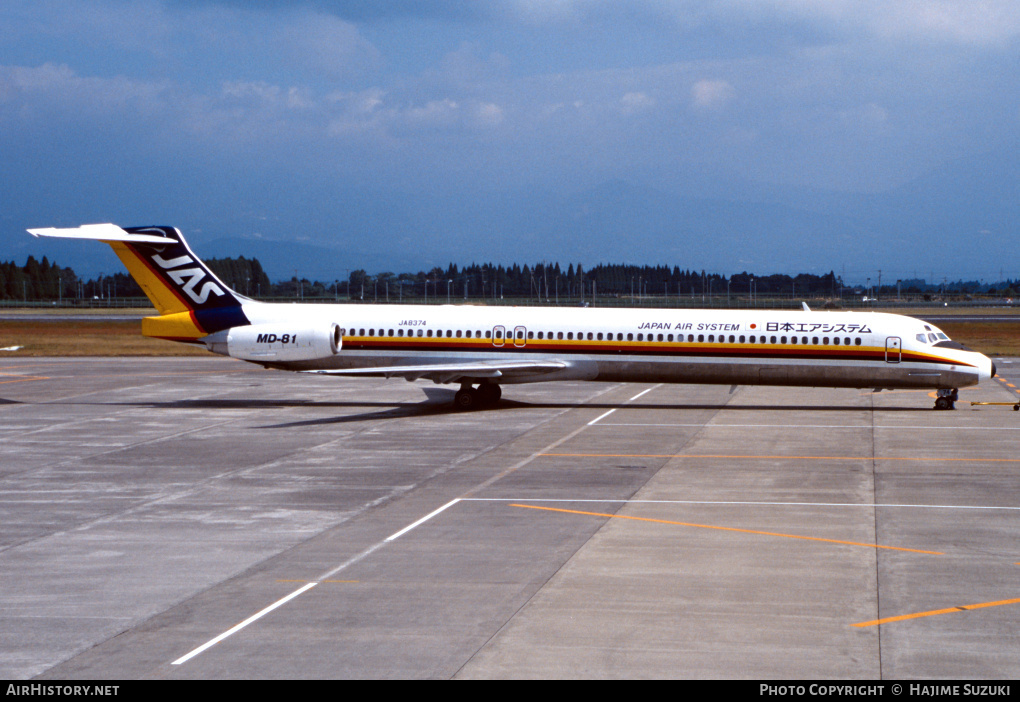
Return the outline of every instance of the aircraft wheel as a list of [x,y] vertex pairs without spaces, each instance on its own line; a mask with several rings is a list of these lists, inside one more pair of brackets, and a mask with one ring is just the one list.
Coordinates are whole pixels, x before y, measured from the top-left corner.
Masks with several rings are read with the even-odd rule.
[[458,409],[466,410],[474,408],[477,403],[477,397],[474,390],[469,387],[463,387],[454,395],[454,406]]
[[493,383],[487,383],[480,385],[477,391],[479,400],[482,404],[489,405],[497,404],[501,396],[501,388],[499,384]]
[[935,409],[940,410],[948,410],[953,408],[953,404],[949,397],[938,397],[935,402]]

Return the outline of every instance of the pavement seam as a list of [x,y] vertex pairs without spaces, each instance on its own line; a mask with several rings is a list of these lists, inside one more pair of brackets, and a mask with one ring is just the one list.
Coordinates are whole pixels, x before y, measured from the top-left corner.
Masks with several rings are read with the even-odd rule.
[[[521,604],[462,664],[449,678],[455,678],[518,617],[557,575],[572,562],[579,552],[608,524],[613,521],[611,517],[606,517],[598,527],[592,530],[586,539],[577,546],[563,562],[544,579]],[[704,432],[706,426],[738,394],[738,390],[729,394],[723,405],[715,409],[713,413],[677,450],[677,454]],[[648,484],[657,474],[679,455],[674,455],[663,461],[659,468],[649,474],[646,480],[636,487],[619,505],[614,515],[626,506],[632,497]],[[589,428],[590,424],[586,423],[554,445],[559,444]],[[665,385],[660,383],[655,388]]]

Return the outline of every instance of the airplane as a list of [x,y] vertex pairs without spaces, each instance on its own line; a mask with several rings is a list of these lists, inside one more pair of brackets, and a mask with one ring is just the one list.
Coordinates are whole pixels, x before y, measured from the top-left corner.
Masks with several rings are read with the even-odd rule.
[[493,405],[500,399],[502,385],[569,380],[866,388],[878,390],[904,388],[936,390],[935,410],[954,409],[959,389],[996,376],[992,360],[952,340],[934,325],[910,317],[876,312],[812,311],[804,302],[802,310],[623,308],[541,308],[512,306],[265,303],[232,291],[194,254],[177,228],[162,226],[122,228],[110,223],[28,230],[33,236],[95,240],[109,244],[160,314],[142,319],[142,335],[203,346],[210,351],[270,368],[336,376],[399,377],[460,385],[453,402],[460,410]]

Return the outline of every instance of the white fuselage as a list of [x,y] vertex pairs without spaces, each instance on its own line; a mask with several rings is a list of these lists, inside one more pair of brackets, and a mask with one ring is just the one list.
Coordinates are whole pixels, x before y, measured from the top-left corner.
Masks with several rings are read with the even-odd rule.
[[[498,383],[517,383],[574,379],[622,381],[895,388],[958,388],[992,376],[992,362],[984,355],[962,348],[930,324],[905,316],[867,312],[613,308],[552,308],[457,305],[425,306],[353,304],[327,305],[268,304],[245,301],[244,311],[257,334],[236,356],[271,367],[291,370],[372,369],[505,361],[553,361],[563,364],[558,370],[504,372]],[[327,353],[299,353],[291,339],[328,338],[331,328],[343,341]],[[436,382],[470,382],[470,373],[463,373],[433,377]],[[228,354],[220,335],[207,341],[211,349]]]

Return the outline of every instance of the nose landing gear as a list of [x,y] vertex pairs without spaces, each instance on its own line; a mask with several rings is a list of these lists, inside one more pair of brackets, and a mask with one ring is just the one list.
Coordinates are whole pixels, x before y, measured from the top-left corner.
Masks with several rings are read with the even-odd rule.
[[950,410],[955,409],[955,403],[958,399],[958,391],[957,387],[952,389],[937,389],[937,397],[935,401],[934,409],[939,410]]

